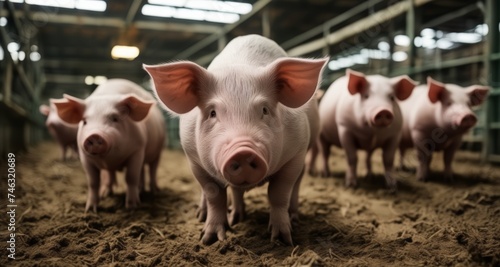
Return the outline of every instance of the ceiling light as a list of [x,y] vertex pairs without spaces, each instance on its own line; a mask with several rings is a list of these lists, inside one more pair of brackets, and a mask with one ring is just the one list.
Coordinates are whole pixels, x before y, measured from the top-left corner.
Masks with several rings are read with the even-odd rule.
[[141,11],[143,15],[155,16],[160,17],[171,17],[175,14],[176,10],[175,8],[162,6],[157,6],[146,4],[145,4],[142,9]]
[[453,42],[447,39],[443,38],[444,39],[439,39],[437,42],[437,47],[440,49],[450,49],[454,44]]
[[184,7],[187,1],[188,0],[148,0],[148,3],[152,4],[163,5],[180,7]]
[[94,82],[94,77],[92,76],[86,76],[84,81],[86,85],[92,85]]
[[36,62],[40,60],[41,58],[41,54],[35,51],[36,52],[31,52],[30,55],[30,60],[34,62]]
[[243,3],[228,1],[204,0],[189,0],[185,5],[185,7],[191,8],[195,9],[210,10],[225,12],[241,14],[245,14],[249,13],[252,9],[252,5],[248,3]]
[[1,17],[0,20],[0,26],[2,27],[6,26],[8,21],[7,22],[7,18],[3,17]]
[[12,53],[13,52],[17,52],[19,50],[20,46],[18,43],[14,42],[10,42],[7,46],[7,50]]
[[98,0],[79,0],[76,4],[76,8],[81,10],[96,11],[101,12],[105,11],[107,6],[106,2]]
[[403,51],[397,51],[392,54],[392,60],[396,62],[401,62],[405,61],[408,57],[407,53]]
[[25,59],[26,55],[24,51],[20,51],[19,53],[18,51],[18,57],[19,61],[23,61]]
[[208,11],[206,14],[205,19],[206,21],[224,23],[233,23],[239,20],[240,16],[236,14],[227,13],[217,12]]
[[131,60],[135,59],[139,54],[140,52],[138,47],[132,46],[115,45],[112,49],[111,54],[111,55],[113,59],[117,59],[121,58]]
[[48,6],[54,7],[67,8],[71,9],[75,8],[75,1],[73,0],[26,0],[26,3],[31,5]]
[[422,30],[420,34],[421,34],[422,37],[433,38],[436,36],[436,31],[432,29],[428,28],[426,28]]
[[408,36],[404,35],[396,35],[394,38],[394,43],[399,46],[404,46],[406,47],[410,45],[410,38]]
[[181,19],[198,20],[203,20],[205,19],[206,11],[190,9],[180,8],[179,9],[178,8],[173,16],[175,18]]
[[107,77],[105,76],[95,76],[94,80],[94,84],[98,85],[102,84],[107,81]]
[[445,35],[446,38],[454,42],[464,43],[471,44],[480,42],[482,40],[482,36],[480,34],[476,33],[473,33],[461,32],[459,33],[449,33]]
[[388,42],[382,41],[378,43],[378,49],[384,51],[388,51],[390,50],[390,46]]
[[0,45],[0,60],[1,62],[4,58],[4,52],[2,47]]

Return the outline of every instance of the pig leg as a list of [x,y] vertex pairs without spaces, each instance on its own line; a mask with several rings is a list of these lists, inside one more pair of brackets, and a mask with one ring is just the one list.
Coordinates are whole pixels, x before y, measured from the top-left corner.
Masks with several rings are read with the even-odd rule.
[[290,220],[292,224],[298,224],[299,219],[298,206],[298,198],[300,186],[301,181],[304,173],[304,169],[303,169],[297,180],[294,185],[292,193],[290,200],[289,213]]
[[445,179],[451,182],[453,181],[452,160],[453,162],[454,155],[459,146],[461,142],[461,138],[458,138],[458,140],[453,141],[449,146],[444,149],[443,157],[444,163],[444,175]]
[[88,195],[85,210],[86,213],[91,207],[94,212],[97,212],[97,207],[99,200],[100,175],[100,169],[86,162],[82,161],[87,178],[88,182]]
[[107,197],[109,195],[113,193],[113,186],[116,182],[116,175],[115,171],[103,170],[101,170],[100,175],[101,179],[100,192],[99,194],[101,198]]
[[229,225],[232,226],[244,220],[245,215],[245,211],[244,194],[245,190],[240,188],[232,187],[231,186],[232,194],[232,200],[231,211],[229,217]]
[[290,216],[288,212],[293,189],[298,180],[300,175],[303,171],[303,162],[305,154],[299,154],[287,163],[275,174],[269,179],[268,195],[270,206],[270,214],[269,229],[271,232],[271,241],[273,242],[276,238],[280,238],[285,244],[292,245]]
[[348,164],[348,168],[346,172],[345,179],[345,183],[347,187],[355,187],[357,184],[357,159],[358,161],[357,154],[357,149],[355,145],[354,135],[348,131],[344,129],[340,128],[339,133],[340,141],[346,153],[347,160]]
[[325,139],[320,136],[320,145],[321,145],[320,149],[322,153],[323,161],[323,169],[321,173],[321,176],[324,177],[329,177],[331,174],[329,167],[330,148],[330,144]]
[[145,190],[145,169],[144,171],[145,166],[144,164],[141,168],[140,172],[139,189],[140,192],[144,192]]
[[373,150],[370,150],[366,151],[366,160],[365,158],[366,164],[366,170],[367,168],[366,178],[370,179],[373,175],[372,170],[371,158],[373,153]]
[[229,227],[227,217],[227,195],[226,188],[216,183],[212,177],[200,166],[192,162],[191,163],[191,168],[195,177],[200,184],[203,192],[201,203],[205,202],[207,204],[200,204],[200,209],[204,210],[202,205],[206,205],[206,220],[201,235],[202,244],[209,245],[219,240],[222,241],[226,237],[225,232]]
[[432,159],[432,152],[428,149],[422,146],[417,146],[417,155],[419,163],[417,168],[417,172],[416,177],[417,175],[417,180],[422,181],[426,181],[429,175],[429,166]]
[[197,208],[196,215],[199,222],[204,222],[206,221],[207,213],[207,204],[205,196],[202,189],[202,191],[199,203],[199,207]]
[[158,163],[159,165],[159,156],[157,159],[152,162],[149,163],[149,173],[150,180],[149,182],[150,186],[150,190],[153,194],[154,193],[159,191],[159,188],[157,184],[157,176],[156,178]]
[[127,171],[126,172],[125,179],[127,184],[126,195],[126,208],[132,208],[137,206],[140,202],[139,194],[140,190],[141,176],[143,176],[144,170],[143,172],[144,164],[143,165],[144,157],[144,153],[140,152],[137,152],[130,157],[128,161]]
[[61,159],[62,161],[66,161],[67,155],[67,147],[65,145],[61,145]]
[[306,164],[307,168],[307,173],[312,176],[317,176],[316,163],[317,156],[319,151],[319,141],[316,141],[309,150],[307,156]]
[[394,160],[396,152],[398,142],[396,141],[394,142],[390,142],[384,147],[383,148],[383,161],[385,173],[385,178],[387,187],[392,191],[396,191],[397,187],[397,182],[396,180],[393,176],[393,170]]

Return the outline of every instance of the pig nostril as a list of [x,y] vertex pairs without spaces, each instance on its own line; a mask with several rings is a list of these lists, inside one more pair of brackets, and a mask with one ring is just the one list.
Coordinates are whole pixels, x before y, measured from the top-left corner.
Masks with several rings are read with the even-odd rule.
[[230,170],[232,171],[236,171],[240,168],[240,164],[237,162],[232,162],[230,165]]
[[249,163],[250,167],[252,167],[253,169],[257,169],[258,167],[258,166],[255,162],[251,162]]

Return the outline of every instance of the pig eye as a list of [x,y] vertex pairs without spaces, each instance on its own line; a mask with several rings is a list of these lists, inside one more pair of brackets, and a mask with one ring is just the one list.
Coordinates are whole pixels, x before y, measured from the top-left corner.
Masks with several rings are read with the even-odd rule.
[[394,95],[389,95],[389,99],[392,101],[396,100],[395,99]]
[[267,107],[263,107],[262,111],[263,113],[263,115],[268,115],[269,113],[269,111]]
[[87,123],[86,119],[82,119],[83,123],[83,125],[86,125]]
[[365,98],[363,99],[368,99],[369,98],[369,94],[365,94],[363,97]]
[[111,121],[114,122],[118,122],[118,116],[114,115],[111,116]]
[[447,106],[451,106],[452,104],[452,102],[450,101],[448,101],[444,104]]
[[215,118],[216,116],[216,111],[215,110],[211,110],[210,112],[210,116],[209,114],[210,118]]

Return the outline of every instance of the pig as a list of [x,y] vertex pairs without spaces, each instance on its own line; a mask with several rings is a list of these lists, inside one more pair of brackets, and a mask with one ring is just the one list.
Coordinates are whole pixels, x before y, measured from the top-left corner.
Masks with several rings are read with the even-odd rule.
[[396,190],[396,180],[393,176],[392,172],[395,153],[401,136],[402,120],[401,111],[395,99],[404,100],[410,96],[416,83],[406,75],[393,78],[389,78],[379,75],[365,75],[347,68],[346,75],[334,81],[324,95],[319,105],[320,123],[321,127],[319,139],[316,144],[311,150],[311,158],[308,164],[308,170],[311,175],[316,176],[315,162],[317,154],[321,151],[323,161],[322,176],[330,176],[331,174],[328,163],[331,145],[343,148],[346,154],[348,166],[345,176],[345,183],[348,187],[357,185],[357,150],[361,149],[367,152],[366,162],[367,176],[371,176],[371,155],[375,149],[382,148],[386,184],[392,190]]
[[[164,120],[153,96],[148,93],[135,83],[122,79],[111,79],[100,85],[87,99],[83,100],[66,94],[63,101],[52,101],[57,107],[59,117],[69,123],[78,123],[77,141],[82,165],[87,175],[89,192],[85,209],[86,213],[91,207],[96,213],[99,200],[99,191],[101,179],[108,183],[103,189],[109,188],[116,179],[115,172],[126,168],[125,180],[127,185],[126,196],[126,208],[136,207],[140,202],[139,195],[140,187],[144,180],[144,165],[148,164],[150,180],[150,190],[157,190],[156,173],[165,137],[165,129]],[[107,170],[108,177],[100,177],[101,170]]]
[[460,146],[463,134],[465,133],[476,124],[477,118],[472,111],[471,107],[478,106],[482,104],[487,97],[490,88],[486,86],[474,85],[465,88],[454,84],[444,84],[427,77],[427,85],[422,85],[417,87],[411,97],[406,100],[399,103],[401,107],[404,120],[401,142],[399,143],[401,169],[406,169],[403,162],[405,152],[408,148],[415,147],[417,151],[418,163],[416,176],[419,181],[427,181],[429,174],[429,167],[432,157],[433,151],[443,151],[444,169],[444,178],[451,181],[453,177],[453,172],[451,164],[456,150]]
[[[327,59],[304,59],[288,57],[285,51],[273,41],[258,35],[247,35],[232,39],[206,69],[192,62],[184,61],[153,66],[144,65],[145,70],[150,74],[156,96],[166,109],[180,116],[180,139],[194,176],[202,187],[202,194],[197,216],[200,221],[205,221],[201,237],[202,243],[209,245],[219,240],[224,240],[226,230],[243,219],[245,211],[243,196],[245,191],[269,181],[268,194],[270,206],[269,228],[271,232],[271,240],[281,239],[285,244],[292,244],[291,229],[291,220],[298,217],[298,192],[304,168],[304,158],[308,147],[312,145],[319,129],[316,101],[313,97],[320,81],[321,74]],[[232,206],[228,221],[226,191],[228,185],[232,191]]]
[[68,147],[77,155],[78,154],[77,143],[76,141],[78,126],[73,124],[69,124],[65,122],[58,116],[55,104],[50,104],[50,106],[44,104],[39,107],[39,112],[47,117],[45,124],[48,130],[51,135],[58,143],[61,149],[61,160],[66,162]]

